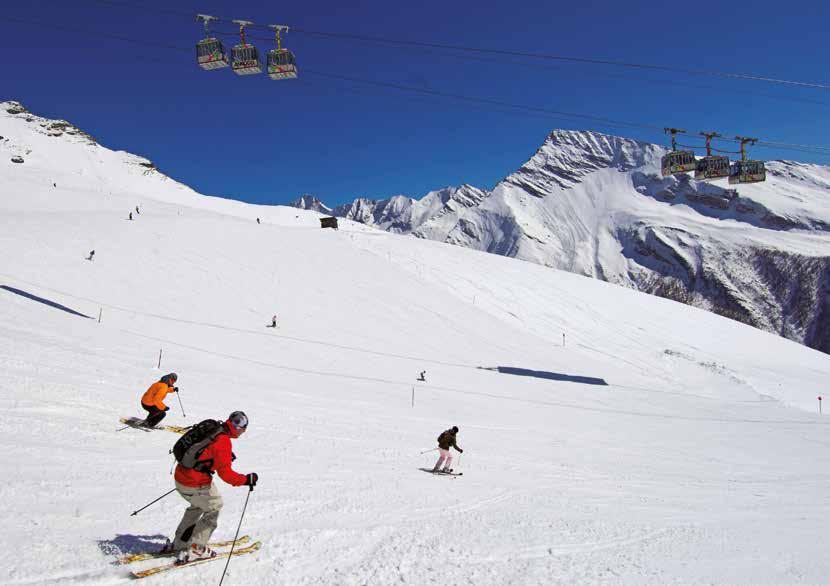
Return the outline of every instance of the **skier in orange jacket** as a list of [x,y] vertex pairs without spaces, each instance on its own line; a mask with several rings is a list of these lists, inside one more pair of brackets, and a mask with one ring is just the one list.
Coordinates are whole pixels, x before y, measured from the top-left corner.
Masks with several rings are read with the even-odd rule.
[[142,408],[148,412],[144,425],[148,427],[155,427],[166,415],[166,411],[170,409],[163,402],[165,397],[172,392],[178,392],[178,388],[174,386],[177,380],[177,376],[174,372],[164,376],[157,382],[150,386],[141,399]]

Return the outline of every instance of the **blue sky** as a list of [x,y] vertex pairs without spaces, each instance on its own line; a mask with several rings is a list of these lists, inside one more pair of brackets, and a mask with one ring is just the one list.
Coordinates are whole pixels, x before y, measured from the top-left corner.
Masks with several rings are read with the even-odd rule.
[[[400,194],[420,197],[431,189],[468,183],[487,189],[525,162],[553,128],[590,129],[666,144],[660,133],[646,128],[621,128],[394,90],[331,78],[326,73],[653,125],[750,135],[773,141],[830,146],[830,90],[603,66],[464,54],[309,35],[310,30],[721,71],[828,83],[826,33],[830,2],[768,2],[719,4],[703,9],[692,3],[687,14],[672,14],[669,2],[549,2],[423,1],[418,3],[305,1],[296,3],[199,1],[111,0],[132,5],[132,9],[94,0],[33,0],[4,7],[0,20],[0,47],[5,55],[0,99],[17,99],[37,114],[71,120],[107,146],[147,156],[168,174],[202,192],[258,203],[285,203],[303,194],[314,194],[331,206],[360,196],[379,198]],[[306,32],[288,32],[284,43],[296,53],[301,79],[275,82],[263,75],[238,78],[227,69],[205,72],[196,67],[193,46],[201,36],[201,25],[169,10],[292,25]],[[751,154],[761,159],[784,158],[830,164],[830,156],[757,147]],[[57,30],[55,26],[146,40],[147,46],[102,36]],[[252,32],[261,51],[272,47],[264,31]]]

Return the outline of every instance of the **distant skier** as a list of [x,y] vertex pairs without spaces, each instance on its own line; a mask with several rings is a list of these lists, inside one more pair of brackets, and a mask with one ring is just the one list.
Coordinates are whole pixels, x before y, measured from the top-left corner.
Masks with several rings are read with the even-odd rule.
[[272,318],[271,324],[265,327],[277,328],[277,317],[275,314]]
[[[185,511],[176,531],[172,549],[176,553],[177,561],[183,563],[217,556],[216,552],[207,545],[218,523],[218,518],[223,502],[216,486],[212,481],[212,475],[215,471],[223,481],[233,486],[249,486],[252,491],[259,478],[256,473],[241,475],[232,469],[233,454],[231,440],[239,437],[247,430],[248,418],[242,411],[234,411],[224,423],[208,421],[196,425],[188,434],[201,431],[201,441],[208,441],[207,445],[199,452],[192,467],[185,466],[189,459],[187,450],[176,468],[174,478],[177,491],[190,505]],[[202,442],[195,438],[196,442],[191,444],[194,448]]]
[[451,447],[456,449],[459,453],[463,453],[463,449],[458,446],[456,442],[456,437],[459,430],[457,426],[453,427],[442,432],[438,437],[439,450],[440,456],[432,471],[435,472],[451,472],[451,466],[453,458],[449,451]]
[[86,257],[86,260],[90,261],[94,261],[95,249],[91,250],[88,257]]
[[177,382],[177,377],[176,373],[170,373],[160,378],[162,379],[150,386],[141,399],[142,408],[148,412],[147,416],[144,423],[145,427],[155,427],[161,420],[165,418],[166,412],[170,409],[163,402],[165,397],[172,392],[178,392],[178,388],[173,385]]
[[421,381],[426,382],[426,378],[425,377],[426,371],[421,371],[421,372],[418,379],[417,380]]
[[133,215],[131,211],[129,214],[129,220],[133,221]]
[[139,206],[136,206],[135,209],[136,213],[139,214],[140,214]]
[[256,218],[257,224],[261,224],[260,218]]

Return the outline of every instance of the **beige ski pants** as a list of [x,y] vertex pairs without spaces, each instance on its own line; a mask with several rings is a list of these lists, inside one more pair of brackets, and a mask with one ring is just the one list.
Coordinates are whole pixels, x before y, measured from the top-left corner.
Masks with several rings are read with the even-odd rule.
[[207,486],[196,488],[191,487],[175,482],[177,491],[190,505],[186,510],[176,530],[173,547],[176,551],[186,549],[192,544],[203,545],[208,543],[212,534],[217,527],[219,514],[223,504],[222,498],[213,482]]

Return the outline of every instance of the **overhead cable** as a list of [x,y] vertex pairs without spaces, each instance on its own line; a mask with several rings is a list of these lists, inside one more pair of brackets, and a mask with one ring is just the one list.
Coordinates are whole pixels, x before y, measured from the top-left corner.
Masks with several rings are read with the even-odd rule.
[[[715,70],[691,69],[671,66],[624,61],[511,50],[468,46],[431,42],[393,39],[349,33],[318,31],[291,26],[291,32],[313,36],[335,38],[357,41],[474,53],[528,58],[539,60],[548,60],[586,64],[612,66],[624,68],[679,73],[696,76],[706,76],[827,90],[830,90],[830,84],[816,82],[786,79],[749,73],[729,72]],[[110,0],[87,0],[95,3],[149,11],[154,11],[194,19],[196,14],[145,6],[129,2]],[[217,18],[217,22],[231,23],[233,19]],[[253,24],[249,27],[267,29],[266,25]]]
[[[350,76],[311,70],[304,68],[302,72],[323,77],[378,87],[475,103],[533,113],[591,121],[597,123],[621,127],[638,128],[662,132],[663,126],[659,125],[620,120],[589,114],[572,112],[508,102],[500,100],[416,87],[390,82],[371,80]],[[26,24],[89,36],[110,38],[116,40],[182,52],[192,53],[193,49],[151,41],[63,25],[27,20],[8,16],[0,15],[0,20]],[[776,141],[758,141],[756,146],[803,152],[821,155],[830,155],[830,147],[789,143]],[[724,137],[718,140],[733,142],[739,141]],[[111,0],[94,0],[108,2]]]

